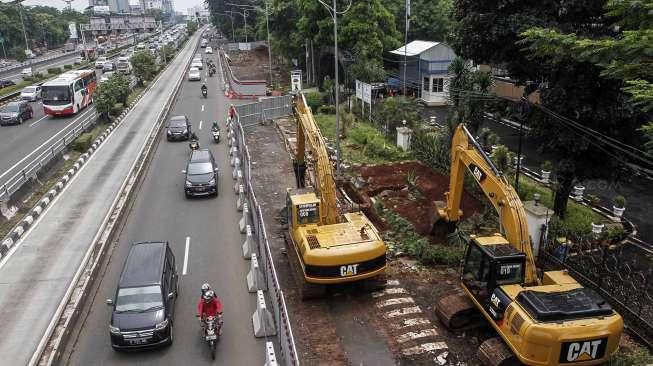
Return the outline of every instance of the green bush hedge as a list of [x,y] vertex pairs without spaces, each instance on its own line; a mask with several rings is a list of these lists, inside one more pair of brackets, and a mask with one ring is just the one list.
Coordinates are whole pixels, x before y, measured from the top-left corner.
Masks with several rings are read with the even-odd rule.
[[323,97],[322,93],[318,92],[313,92],[305,94],[306,101],[308,105],[313,111],[317,111],[320,106],[323,105]]
[[73,68],[73,65],[64,65],[64,69],[67,70],[69,70]]
[[115,103],[111,109],[110,114],[110,115],[115,116],[119,115],[124,109],[124,105],[121,103]]
[[78,138],[73,141],[72,145],[72,149],[81,153],[82,153],[86,152],[91,145],[93,140],[93,135],[90,133],[82,133]]
[[60,74],[62,71],[63,70],[59,67],[52,67],[47,69],[48,74],[53,75]]
[[322,105],[318,107],[317,112],[319,114],[335,114],[336,110],[334,105]]

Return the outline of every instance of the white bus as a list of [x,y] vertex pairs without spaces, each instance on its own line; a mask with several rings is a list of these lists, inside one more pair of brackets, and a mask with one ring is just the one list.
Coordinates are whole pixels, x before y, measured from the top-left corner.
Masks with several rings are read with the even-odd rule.
[[56,116],[70,115],[75,114],[92,103],[93,95],[97,84],[95,70],[74,70],[62,74],[55,79],[45,82],[42,86],[42,96],[44,112],[46,114]]

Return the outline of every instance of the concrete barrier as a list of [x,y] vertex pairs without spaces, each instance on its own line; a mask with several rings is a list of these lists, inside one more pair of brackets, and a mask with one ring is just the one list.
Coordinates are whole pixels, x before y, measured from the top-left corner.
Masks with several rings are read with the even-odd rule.
[[242,216],[239,222],[239,227],[240,233],[244,234],[249,221],[248,214],[248,204],[244,202],[242,212],[243,212]]
[[234,168],[232,172],[232,177],[235,181],[237,178],[237,173],[239,169],[240,171],[240,158],[236,156],[234,159]]
[[239,193],[239,186],[242,185],[242,178],[243,176],[242,171],[240,168],[237,172],[236,182],[234,186],[234,191],[236,195]]
[[244,188],[242,184],[239,187],[237,202],[237,209],[238,211],[242,211],[243,210],[243,206],[246,202],[245,203],[246,200],[244,192]]
[[254,336],[258,338],[262,337],[266,337],[276,335],[275,325],[273,320],[272,315],[269,311],[266,306],[265,299],[263,291],[259,290],[257,292],[257,307],[255,311],[252,316],[252,320],[254,333]]
[[243,254],[243,258],[246,259],[251,259],[252,255],[254,251],[253,246],[253,236],[252,229],[250,225],[247,225],[246,230],[246,237],[245,241],[242,246]]
[[276,357],[273,343],[271,342],[266,342],[266,362],[263,366],[278,366],[278,364],[276,360]]
[[257,258],[256,254],[252,252],[251,256],[250,269],[246,277],[247,286],[250,293],[256,292],[260,290],[266,290],[266,284],[265,279],[260,269]]

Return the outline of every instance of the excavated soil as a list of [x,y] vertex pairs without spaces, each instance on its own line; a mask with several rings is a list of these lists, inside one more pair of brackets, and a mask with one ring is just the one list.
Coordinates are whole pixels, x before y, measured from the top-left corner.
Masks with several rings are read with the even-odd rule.
[[[435,211],[433,206],[435,201],[443,201],[449,186],[449,177],[439,173],[417,161],[408,161],[392,164],[369,166],[363,166],[356,169],[356,174],[360,175],[366,183],[359,191],[369,197],[375,197],[379,199],[389,208],[412,223],[420,235],[430,235],[431,228],[434,218]],[[482,213],[484,209],[483,204],[469,193],[464,192],[461,207],[466,216],[476,213]],[[409,176],[414,177],[414,188],[409,185]]]
[[266,80],[268,76],[267,74],[268,56],[267,48],[263,47],[259,47],[249,51],[228,51],[228,55],[231,60],[231,66],[235,76],[241,81],[248,80]]

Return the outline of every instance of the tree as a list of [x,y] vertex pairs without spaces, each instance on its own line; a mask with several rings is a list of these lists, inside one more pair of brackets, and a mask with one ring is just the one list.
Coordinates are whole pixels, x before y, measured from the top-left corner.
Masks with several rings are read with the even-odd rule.
[[[447,41],[451,36],[454,24],[453,14],[453,0],[411,0],[411,12],[410,25],[408,35],[409,40],[416,39],[430,41]],[[405,28],[405,1],[389,0],[384,0],[385,4],[388,9],[394,15],[396,26],[403,36]]]
[[420,126],[422,120],[421,113],[422,107],[413,99],[402,96],[388,97],[379,106],[375,108],[373,119],[378,126],[385,131],[386,137],[393,135],[397,128],[403,125],[404,119],[408,127]]
[[124,107],[127,103],[127,100],[130,93],[130,83],[128,79],[121,74],[114,74],[105,82],[99,85],[94,94],[94,104],[102,119],[108,119],[112,110],[117,103],[121,103]]
[[533,113],[529,118],[534,137],[540,142],[540,146],[556,156],[556,190],[554,202],[554,212],[562,218],[566,214],[567,198],[574,184],[580,180],[596,177],[603,177],[615,172],[613,160],[609,161],[603,153],[588,139],[573,133],[563,126],[556,115],[567,116],[584,125],[625,142],[632,141],[641,122],[632,109],[625,107],[626,99],[622,90],[622,82],[601,77],[601,68],[592,63],[582,61],[564,54],[559,57],[544,57],[535,55],[521,44],[521,34],[534,27],[548,28],[573,33],[587,38],[596,39],[614,34],[614,29],[604,14],[603,7],[606,1],[595,1],[573,0],[562,3],[555,0],[543,0],[535,3],[515,0],[493,0],[481,2],[470,0],[456,0],[454,13],[457,20],[453,42],[457,55],[481,63],[487,63],[505,68],[513,78],[523,85],[531,81],[541,82],[540,97],[542,109],[551,112]]
[[489,92],[493,83],[490,75],[486,72],[475,70],[471,70],[468,64],[462,58],[458,57],[452,61],[448,71],[452,75],[449,88],[450,99],[453,107],[456,124],[461,123],[465,123],[472,134],[476,134],[483,122],[488,100],[491,98]]
[[139,51],[132,56],[131,61],[133,67],[133,71],[136,77],[138,83],[141,87],[146,80],[147,81],[151,80],[156,75],[157,69],[156,63],[154,57],[147,51]]
[[197,22],[192,21],[188,21],[187,24],[187,31],[189,36],[193,34],[197,31],[198,27],[198,26]]

